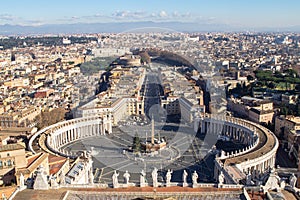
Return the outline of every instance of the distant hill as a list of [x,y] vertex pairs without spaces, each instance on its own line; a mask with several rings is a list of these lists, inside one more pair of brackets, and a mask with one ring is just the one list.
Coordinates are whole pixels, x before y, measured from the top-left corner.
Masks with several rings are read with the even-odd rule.
[[0,25],[0,35],[18,35],[41,34],[63,34],[86,33],[97,33],[101,32],[106,33],[134,32],[168,32],[172,31],[185,32],[211,32],[246,31],[252,30],[259,31],[267,31],[271,32],[276,31],[285,32],[283,31],[300,32],[300,26],[295,26],[283,28],[256,28],[258,29],[244,28],[235,26],[231,26],[223,24],[205,24],[194,22],[161,22],[143,21],[145,22],[140,22],[100,23],[87,23],[65,24],[49,24],[37,26],[31,26],[11,25],[7,24],[3,25]]

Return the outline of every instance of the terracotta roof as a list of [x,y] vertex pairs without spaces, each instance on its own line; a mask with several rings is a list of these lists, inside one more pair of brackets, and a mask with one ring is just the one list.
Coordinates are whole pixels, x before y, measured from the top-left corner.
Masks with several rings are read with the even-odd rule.
[[44,160],[48,158],[48,154],[46,153],[42,153],[41,151],[41,153],[34,155],[28,158],[27,157],[27,162],[28,162],[26,167],[17,169],[16,174],[18,174],[22,173],[23,175],[32,173],[33,171],[37,169],[37,168]]
[[48,159],[49,164],[51,164],[57,162],[63,162],[67,159],[65,157],[53,155],[51,154],[49,154]]
[[65,164],[66,160],[63,162],[61,162],[53,164],[49,164],[49,174],[55,175],[53,174],[55,174],[61,169],[64,164]]
[[13,187],[5,187],[0,189],[0,195],[4,194],[6,198],[9,198],[12,194],[17,188],[16,186],[11,186]]
[[32,164],[28,166],[28,168],[31,172],[35,170],[44,160],[48,158],[48,154],[46,153],[41,153],[41,154],[35,161],[31,163]]
[[49,174],[54,174],[52,175],[56,174],[67,161],[67,158],[66,158],[60,156],[56,156],[51,154],[48,156],[49,168]]
[[41,157],[41,154],[36,154],[34,155],[33,155],[27,158],[27,166],[25,167],[29,167],[40,155]]

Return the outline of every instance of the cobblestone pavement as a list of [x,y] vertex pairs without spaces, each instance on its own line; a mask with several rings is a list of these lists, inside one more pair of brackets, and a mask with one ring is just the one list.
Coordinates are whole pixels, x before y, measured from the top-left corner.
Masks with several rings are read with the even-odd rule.
[[192,128],[185,124],[184,125],[172,123],[164,124],[157,123],[155,129],[156,130],[160,130],[156,132],[156,137],[159,135],[167,140],[167,148],[163,150],[155,156],[147,155],[142,155],[141,158],[134,159],[134,155],[127,149],[132,145],[133,137],[137,133],[142,141],[146,139],[147,134],[149,138],[151,132],[150,125],[144,126],[128,125],[113,129],[113,134],[94,137],[73,143],[64,147],[68,151],[76,152],[82,150],[89,150],[93,149],[92,153],[93,157],[95,173],[95,182],[106,183],[110,184],[112,181],[112,175],[115,169],[120,173],[118,182],[123,183],[123,175],[127,169],[131,175],[130,182],[139,183],[139,173],[143,170],[147,173],[146,178],[149,184],[152,184],[151,172],[155,167],[159,170],[159,174],[158,178],[159,182],[165,182],[165,175],[167,170],[169,169],[173,170],[172,178],[171,182],[182,182],[182,175],[184,168],[188,173],[188,182],[191,182],[191,175],[195,169],[199,175],[199,182],[212,182],[214,163],[213,165],[214,156],[208,153],[210,147],[204,144],[202,138],[195,135]]

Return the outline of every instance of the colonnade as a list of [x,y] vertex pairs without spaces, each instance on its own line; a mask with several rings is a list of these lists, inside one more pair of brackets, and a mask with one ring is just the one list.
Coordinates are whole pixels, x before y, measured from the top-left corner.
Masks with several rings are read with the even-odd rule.
[[[242,167],[238,165],[224,165],[222,160],[220,159],[216,159],[215,162],[214,177],[216,180],[222,170],[222,172],[225,176],[225,182],[228,184],[238,184],[240,180],[245,179],[249,174],[251,177],[251,179],[255,179],[259,180],[264,174],[268,173],[271,169],[275,167],[275,161],[276,157],[277,156],[273,155],[272,156],[265,158],[267,157],[261,157],[261,159],[257,160],[256,159],[252,160],[248,160],[248,162],[244,163],[243,167]],[[250,163],[252,164],[247,164]]]
[[89,117],[77,118],[70,120],[59,122],[43,129],[39,131],[32,136],[29,141],[29,149],[34,153],[33,145],[33,141],[37,139],[41,134],[46,134],[46,145],[48,149],[54,153],[64,156],[69,157],[65,153],[60,151],[61,147],[77,140],[78,140],[93,136],[109,134],[112,133],[112,121],[106,118],[102,118],[98,116],[93,117]]
[[102,124],[92,124],[90,125],[85,125],[77,127],[71,126],[64,127],[56,132],[51,133],[50,138],[51,138],[49,144],[55,149],[59,149],[60,147],[65,145],[76,140],[86,138],[91,136],[104,135],[105,133],[104,128]]
[[53,127],[47,130],[48,133],[46,142],[47,146],[52,152],[57,153],[64,156],[70,156],[65,153],[60,151],[61,147],[75,141],[94,136],[101,135],[110,134],[112,131],[112,126],[111,121],[105,120],[99,117],[87,117],[85,118],[78,118],[71,120],[58,123]]
[[248,127],[244,124],[240,123],[238,120],[230,122],[230,121],[215,120],[210,118],[204,118],[204,119],[200,121],[200,130],[202,134],[215,134],[225,136],[233,140],[239,141],[244,144],[248,146],[253,145],[256,141],[258,137],[256,132]]
[[245,174],[249,174],[250,173],[253,178],[257,178],[262,174],[265,172],[269,172],[271,168],[275,167],[275,161],[276,157],[277,156],[273,155],[268,158],[264,159],[261,161],[255,162],[254,160],[253,165],[248,165],[245,167],[244,168],[244,172]]
[[245,120],[232,117],[224,117],[220,119],[216,119],[210,116],[206,116],[200,120],[197,120],[197,131],[199,131],[203,134],[213,134],[222,135],[232,140],[236,140],[241,142],[247,147],[241,150],[219,156],[216,157],[215,166],[215,172],[214,176],[216,180],[222,170],[225,177],[225,182],[227,183],[238,184],[240,180],[246,178],[250,173],[252,178],[260,178],[271,169],[275,167],[275,159],[278,146],[278,141],[272,132],[258,124]]

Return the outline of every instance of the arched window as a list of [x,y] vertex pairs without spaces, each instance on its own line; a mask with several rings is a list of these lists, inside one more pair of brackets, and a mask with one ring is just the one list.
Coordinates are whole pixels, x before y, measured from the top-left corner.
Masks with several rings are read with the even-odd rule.
[[8,167],[9,166],[13,165],[11,164],[11,160],[8,160],[7,163]]
[[0,168],[4,167],[3,166],[3,162],[1,160],[0,162]]

